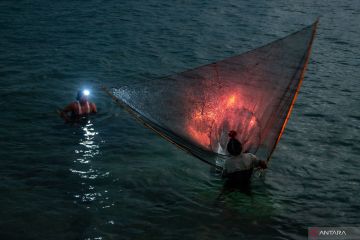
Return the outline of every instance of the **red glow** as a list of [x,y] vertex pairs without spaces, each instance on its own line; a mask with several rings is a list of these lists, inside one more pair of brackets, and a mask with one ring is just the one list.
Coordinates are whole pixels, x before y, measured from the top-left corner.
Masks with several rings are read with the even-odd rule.
[[249,123],[250,127],[253,127],[254,126],[256,122],[256,118],[253,116],[250,121]]
[[199,144],[203,146],[209,146],[210,144],[210,139],[207,133],[206,133],[199,131],[196,130],[192,127],[190,126],[186,129],[188,129],[188,131],[194,140]]
[[216,151],[219,145],[224,149],[225,146],[228,140],[228,131],[233,130],[237,131],[239,140],[247,140],[248,136],[252,134],[253,129],[257,128],[257,121],[252,112],[246,109],[246,101],[240,94],[240,92],[234,92],[229,94],[224,94],[220,97],[215,95],[208,96],[208,102],[200,104],[195,106],[192,114],[192,118],[187,121],[186,128],[191,139],[198,144],[210,150]]
[[236,99],[235,95],[231,95],[228,100],[227,103],[227,107],[230,107],[234,105]]

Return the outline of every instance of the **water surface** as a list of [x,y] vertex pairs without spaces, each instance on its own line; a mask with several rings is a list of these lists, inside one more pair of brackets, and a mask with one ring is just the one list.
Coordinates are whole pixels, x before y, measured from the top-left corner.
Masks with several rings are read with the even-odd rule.
[[[360,220],[359,184],[360,90],[359,26],[360,18],[360,2],[355,0],[339,1],[218,1],[124,1],[102,0],[49,2],[41,0],[33,1],[14,1],[2,0],[0,4],[1,49],[0,60],[0,75],[2,82],[0,89],[0,237],[4,239],[306,239],[309,226],[355,226]],[[181,71],[247,51],[284,36],[312,23],[319,15],[321,19],[307,74],[291,118],[264,179],[254,179],[252,187],[252,197],[242,193],[234,193],[216,201],[223,182],[211,174],[208,166],[179,150],[140,125],[114,104],[98,87],[101,82],[113,88],[144,79],[151,79]],[[99,115],[82,126],[65,126],[54,111],[73,100],[78,88],[89,85],[99,109]]]

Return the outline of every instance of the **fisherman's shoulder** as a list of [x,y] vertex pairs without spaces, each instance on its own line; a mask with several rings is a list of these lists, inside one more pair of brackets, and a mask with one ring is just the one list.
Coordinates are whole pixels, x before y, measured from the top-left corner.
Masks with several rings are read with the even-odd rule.
[[233,163],[238,162],[243,160],[243,154],[239,154],[241,155],[233,156],[228,159],[227,160],[228,163]]
[[73,107],[77,107],[78,105],[78,101],[74,101],[70,103],[69,102],[69,106]]
[[70,111],[74,110],[77,106],[77,102],[75,101],[76,102],[71,102],[62,110],[65,111]]
[[90,107],[92,112],[96,112],[95,113],[97,112],[97,108],[95,103],[91,102],[89,102]]
[[246,152],[248,153],[244,153],[242,154],[244,158],[248,158],[254,160],[258,159],[257,158],[256,155],[255,155],[252,153]]

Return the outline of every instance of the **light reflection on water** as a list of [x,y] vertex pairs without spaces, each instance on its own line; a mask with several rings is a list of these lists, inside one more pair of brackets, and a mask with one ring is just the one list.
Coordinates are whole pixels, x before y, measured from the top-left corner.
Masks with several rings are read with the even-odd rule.
[[[74,202],[87,203],[92,202],[100,198],[109,199],[103,194],[107,194],[107,189],[103,192],[98,192],[94,185],[96,185],[95,180],[100,177],[105,177],[110,174],[107,172],[103,173],[94,167],[95,156],[99,155],[100,150],[99,141],[96,137],[99,133],[95,130],[94,125],[91,120],[87,120],[87,123],[83,126],[81,128],[82,131],[77,148],[75,150],[76,158],[74,161],[74,166],[69,170],[74,174],[78,175],[81,179],[82,191],[79,193],[74,194],[76,201]],[[88,205],[87,208],[91,208]]]
[[[99,132],[95,128],[94,124],[89,119],[86,124],[80,128],[81,130],[78,143],[74,151],[75,155],[72,168],[69,169],[73,174],[78,176],[81,187],[79,191],[73,195],[75,204],[85,205],[86,209],[110,208],[114,205],[109,196],[109,191],[102,188],[97,183],[104,178],[108,178],[110,174],[108,171],[102,171],[97,167],[97,160],[99,160],[100,147],[101,143],[104,143],[99,136]],[[103,237],[98,235],[95,227],[94,229],[89,226],[89,234],[93,236],[87,239],[103,239]],[[105,222],[109,225],[113,225],[115,222],[111,219],[106,219]]]
[[[82,1],[80,9],[77,1],[70,1],[65,4],[40,0],[33,6],[12,1],[2,1],[0,19],[3,24],[0,59],[2,82],[0,102],[3,108],[1,121],[0,158],[1,180],[0,239],[261,239],[305,239],[308,226],[350,226],[359,223],[359,135],[360,117],[358,109],[360,102],[358,47],[360,43],[358,23],[360,0],[339,1],[255,1],[198,1],[193,5],[181,0],[169,5],[163,1],[101,1]],[[68,93],[78,87],[79,79],[100,77],[107,86],[120,87],[191,68],[249,50],[276,39],[311,23],[320,14],[321,19],[308,72],[286,130],[267,172],[264,186],[254,180],[255,201],[237,193],[229,195],[212,208],[212,201],[219,193],[221,183],[208,178],[208,168],[201,162],[185,155],[139,126],[105,96],[98,95],[95,101],[103,115],[80,127],[58,126],[52,112],[48,117],[42,113],[68,100]]]

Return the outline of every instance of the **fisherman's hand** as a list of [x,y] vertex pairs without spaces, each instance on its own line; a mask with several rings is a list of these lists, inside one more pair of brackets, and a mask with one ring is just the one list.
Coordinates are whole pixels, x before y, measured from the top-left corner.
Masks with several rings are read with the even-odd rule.
[[262,169],[266,169],[267,167],[267,162],[264,160],[260,160],[259,165],[260,168]]

